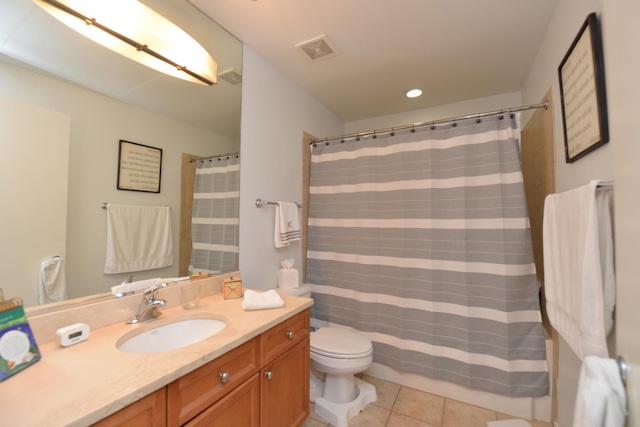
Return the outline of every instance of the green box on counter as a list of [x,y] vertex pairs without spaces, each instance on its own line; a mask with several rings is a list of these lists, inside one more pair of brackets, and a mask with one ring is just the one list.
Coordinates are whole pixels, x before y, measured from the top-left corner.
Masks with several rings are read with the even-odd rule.
[[18,298],[12,299],[0,302],[0,381],[3,381],[37,362],[41,357],[39,350],[32,332],[22,305],[22,300]]

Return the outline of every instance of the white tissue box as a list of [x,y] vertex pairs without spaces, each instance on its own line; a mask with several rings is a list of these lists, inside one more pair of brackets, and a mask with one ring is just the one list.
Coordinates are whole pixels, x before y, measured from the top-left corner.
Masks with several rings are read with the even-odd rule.
[[278,284],[279,288],[285,289],[298,288],[299,286],[299,273],[297,269],[287,268],[281,268],[278,272]]

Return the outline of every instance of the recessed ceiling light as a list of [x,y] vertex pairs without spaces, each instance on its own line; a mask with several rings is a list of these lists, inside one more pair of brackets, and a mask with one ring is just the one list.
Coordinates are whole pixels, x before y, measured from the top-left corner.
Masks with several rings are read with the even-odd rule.
[[415,98],[421,96],[423,92],[422,91],[421,89],[411,89],[405,92],[405,96],[408,98]]

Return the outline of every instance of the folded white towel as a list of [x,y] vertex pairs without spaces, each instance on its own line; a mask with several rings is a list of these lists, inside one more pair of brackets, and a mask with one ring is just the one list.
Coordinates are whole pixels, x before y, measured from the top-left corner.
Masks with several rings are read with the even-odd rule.
[[39,303],[42,304],[65,300],[67,296],[66,287],[66,282],[64,262],[61,257],[55,257],[41,263],[40,267],[39,282]]
[[275,248],[280,248],[285,246],[289,246],[290,243],[301,239],[301,234],[298,207],[296,203],[288,202],[277,202],[275,210],[274,241]]
[[575,406],[574,419],[574,427],[621,427],[625,425],[626,409],[626,394],[624,385],[621,379],[617,362],[612,359],[593,356],[586,356],[581,369]]
[[109,274],[149,270],[171,266],[173,262],[172,243],[171,214],[170,208],[165,206],[130,206],[107,204],[107,222],[106,255],[104,273]]
[[613,246],[608,196],[607,192],[597,192],[598,181],[593,181],[586,185],[563,193],[548,195],[545,201],[543,224],[543,240],[546,306],[550,322],[581,360],[588,355],[608,357],[606,337],[612,326],[615,297],[613,267]]
[[251,290],[245,290],[242,305],[243,310],[256,310],[276,308],[284,307],[284,302],[278,293],[274,289],[264,292],[258,292]]

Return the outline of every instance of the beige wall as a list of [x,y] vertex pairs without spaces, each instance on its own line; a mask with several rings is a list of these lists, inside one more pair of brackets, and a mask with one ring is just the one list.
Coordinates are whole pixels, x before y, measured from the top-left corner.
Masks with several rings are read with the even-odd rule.
[[[603,17],[604,46],[611,143],[615,168],[615,234],[617,289],[616,325],[617,355],[621,355],[630,363],[640,364],[640,336],[637,331],[640,320],[640,311],[638,307],[640,300],[640,287],[638,275],[638,255],[640,251],[640,183],[640,129],[638,125],[640,90],[640,53],[637,43],[640,38],[640,28],[636,19],[640,16],[640,3],[636,0],[604,0]],[[640,425],[640,418],[636,400],[629,425],[634,426]]]
[[[66,254],[68,171],[70,120],[68,115],[6,97],[0,96],[0,150],[0,191],[2,208],[0,209],[0,270],[3,274],[3,287],[6,298],[21,297],[25,305],[35,305],[38,300],[38,280],[40,263],[57,255],[61,256]],[[21,285],[18,289],[6,287],[10,282]],[[31,190],[25,191],[25,186]]]

